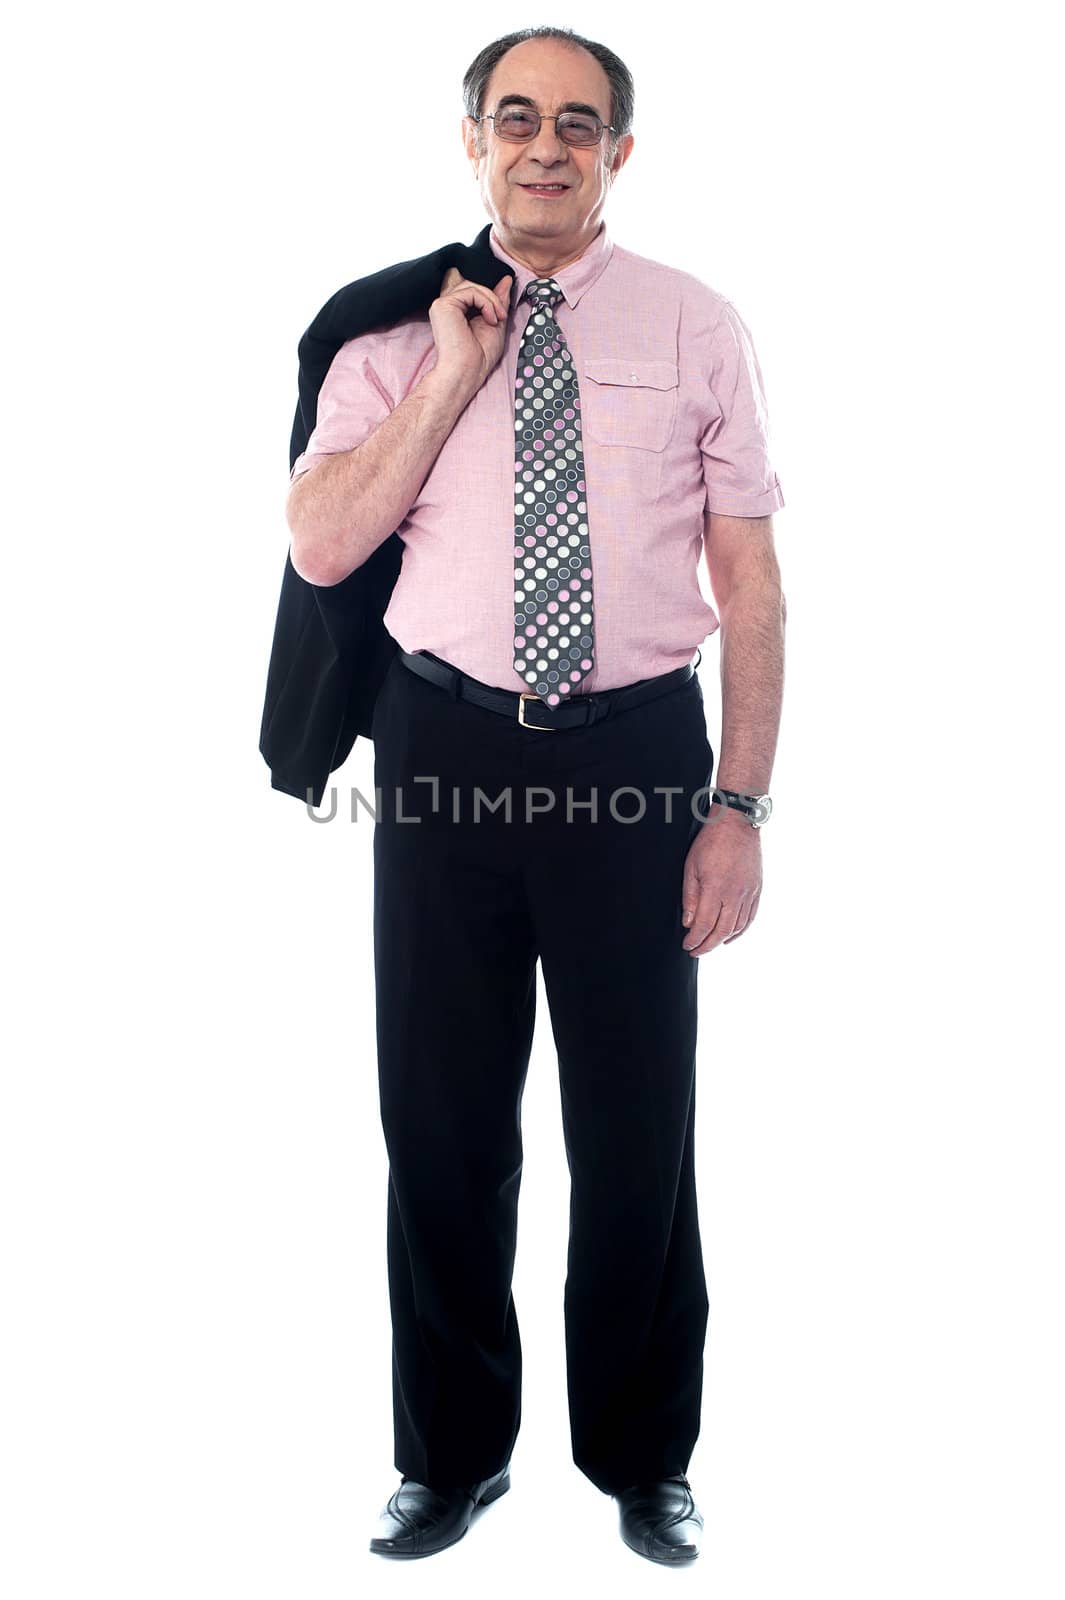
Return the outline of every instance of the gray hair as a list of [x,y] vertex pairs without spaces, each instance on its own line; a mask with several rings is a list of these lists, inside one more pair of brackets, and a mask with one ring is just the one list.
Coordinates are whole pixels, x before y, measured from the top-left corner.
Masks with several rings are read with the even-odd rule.
[[[463,97],[466,114],[472,117],[482,116],[487,85],[496,64],[515,45],[533,38],[551,38],[588,52],[600,63],[609,81],[611,98],[609,122],[618,132],[605,134],[609,162],[613,160],[619,140],[631,131],[634,108],[634,87],[632,75],[622,60],[606,46],[585,38],[570,29],[544,26],[518,30],[501,37],[482,49],[465,72],[463,80]],[[482,153],[484,147],[483,124],[477,123],[475,127],[476,148]]]

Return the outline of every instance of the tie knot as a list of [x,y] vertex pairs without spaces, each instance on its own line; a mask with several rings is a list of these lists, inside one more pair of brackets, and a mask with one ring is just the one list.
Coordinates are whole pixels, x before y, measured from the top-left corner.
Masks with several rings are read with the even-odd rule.
[[530,280],[525,289],[523,297],[528,299],[534,303],[544,305],[549,309],[553,310],[563,296],[563,291],[556,281],[552,278]]

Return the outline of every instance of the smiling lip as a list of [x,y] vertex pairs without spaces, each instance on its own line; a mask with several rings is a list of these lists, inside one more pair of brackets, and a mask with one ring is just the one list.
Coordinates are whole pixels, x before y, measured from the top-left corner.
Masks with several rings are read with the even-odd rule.
[[565,193],[570,185],[565,184],[553,185],[521,184],[519,186],[531,191],[539,193]]

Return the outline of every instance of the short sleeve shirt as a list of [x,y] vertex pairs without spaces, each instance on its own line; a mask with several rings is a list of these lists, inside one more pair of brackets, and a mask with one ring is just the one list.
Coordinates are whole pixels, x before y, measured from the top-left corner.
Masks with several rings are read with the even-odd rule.
[[[583,678],[582,692],[613,688],[668,671],[692,659],[697,648],[720,623],[696,576],[709,512],[758,519],[784,507],[783,493],[771,460],[766,388],[750,331],[734,304],[696,276],[616,246],[604,224],[578,259],[552,274],[564,293],[554,313],[572,355],[578,379],[595,615],[595,667]],[[528,688],[513,666],[515,430],[514,396],[518,349],[531,306],[521,293],[536,273],[505,251],[493,227],[489,244],[514,276],[503,357],[458,418],[398,530],[404,548],[401,568],[383,623],[404,649],[431,651],[483,682],[512,690]],[[427,312],[349,340],[337,353],[319,392],[316,425],[291,474],[297,478],[325,455],[350,450],[364,442],[435,364],[435,345]]]

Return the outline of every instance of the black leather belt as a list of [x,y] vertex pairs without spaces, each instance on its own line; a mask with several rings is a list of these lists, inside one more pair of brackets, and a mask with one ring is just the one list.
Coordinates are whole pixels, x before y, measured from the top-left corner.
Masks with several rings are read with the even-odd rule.
[[[691,678],[701,657],[667,673],[620,688],[575,696],[552,708],[536,693],[510,691],[483,683],[427,651],[411,653],[398,646],[396,655],[403,665],[421,677],[447,690],[452,698],[465,700],[509,718],[534,731],[552,731],[589,725],[679,688]],[[530,720],[529,715],[534,704],[541,708],[534,716],[537,720]]]

